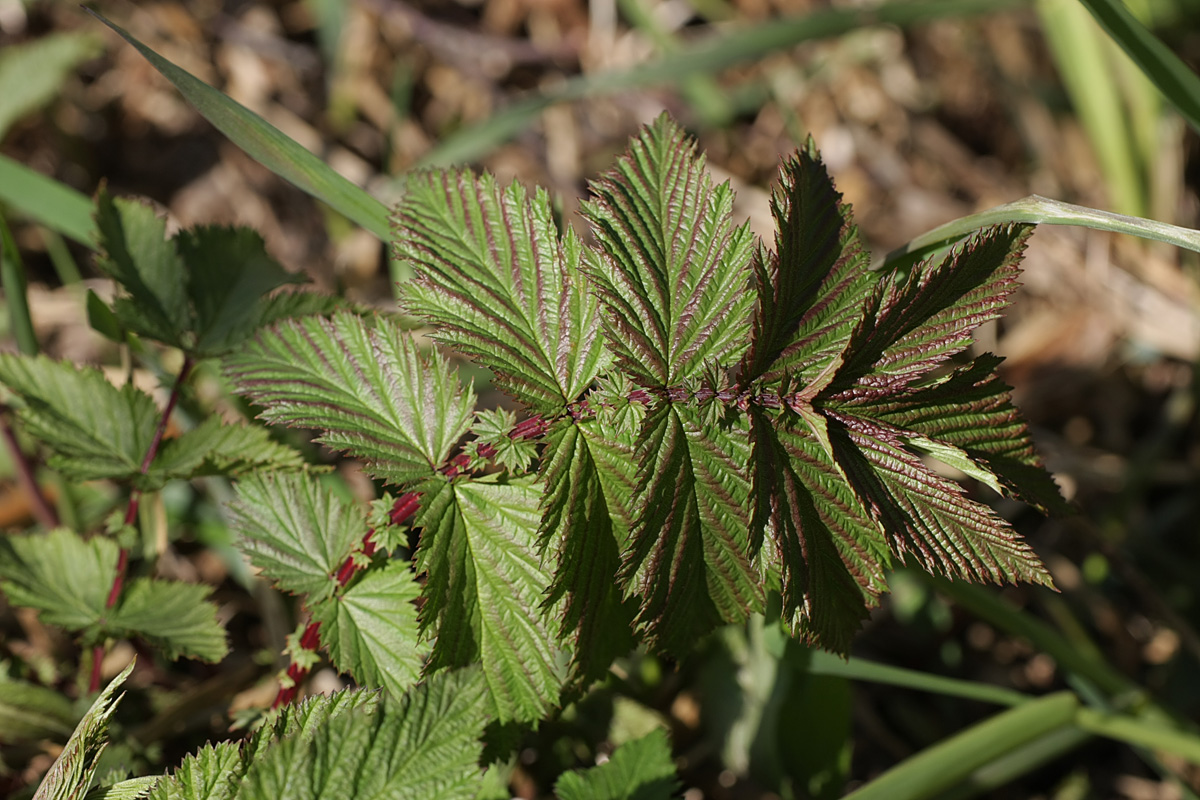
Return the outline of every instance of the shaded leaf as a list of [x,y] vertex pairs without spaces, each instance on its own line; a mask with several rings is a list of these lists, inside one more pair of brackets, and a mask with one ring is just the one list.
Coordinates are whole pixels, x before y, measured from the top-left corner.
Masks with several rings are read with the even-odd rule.
[[667,800],[673,796],[679,785],[667,735],[663,729],[657,729],[644,737],[624,743],[617,748],[606,763],[584,770],[575,770],[562,774],[555,785],[555,793],[560,800]]
[[118,546],[110,540],[97,536],[86,541],[68,529],[57,529],[45,535],[0,536],[0,585],[12,605],[39,609],[43,623],[61,626],[72,631],[83,631],[98,623],[105,612],[107,596],[116,572]]
[[309,475],[256,473],[244,478],[237,483],[237,501],[230,506],[234,518],[232,526],[242,534],[238,547],[282,590],[317,600],[331,596],[337,587],[335,573],[351,553],[356,550],[369,530],[363,510],[351,501],[343,498]]
[[92,35],[72,32],[46,35],[24,44],[7,44],[0,54],[0,140],[4,137],[15,121],[60,96],[63,84],[79,63],[101,54],[101,43]]
[[301,454],[289,447],[272,440],[268,431],[261,427],[241,424],[223,424],[219,417],[211,416],[178,438],[165,441],[152,462],[146,475],[135,482],[140,488],[158,487],[170,479],[186,479],[215,475],[234,476],[254,469],[269,469],[283,471],[301,469],[305,464]]
[[488,705],[499,722],[539,719],[557,700],[563,683],[567,657],[559,648],[549,622],[533,610],[540,605],[551,580],[537,553],[536,540],[539,521],[539,488],[530,485],[440,480],[428,484],[414,525],[422,530],[416,557],[417,572],[427,574],[421,618],[422,632],[436,630],[437,637],[427,671],[480,663],[491,689]]
[[391,321],[380,317],[373,329],[361,318],[340,311],[330,319],[311,317],[282,322],[260,332],[253,341],[227,360],[226,369],[238,392],[264,407],[261,417],[272,423],[322,429],[321,442],[366,460],[370,473],[395,482],[419,481],[434,475],[470,424],[475,395],[460,384],[444,358],[435,353],[421,353],[414,342]]
[[583,204],[583,210],[592,225],[601,249],[589,257],[588,270],[606,310],[605,327],[609,345],[625,370],[644,386],[666,387],[700,375],[706,363],[739,354],[745,343],[752,294],[748,290],[752,237],[747,225],[735,228],[732,221],[733,192],[727,183],[714,187],[693,141],[664,114],[630,143],[629,150],[612,169],[590,185],[596,200]]
[[415,278],[404,286],[404,304],[411,313],[436,325],[438,338],[497,373],[497,385],[541,414],[559,415],[587,389],[604,364],[596,302],[578,269],[583,246],[569,227],[560,241],[546,191],[538,190],[531,198],[518,183],[502,188],[491,175],[462,170],[455,172],[423,172],[407,178],[404,197],[396,211],[398,253],[414,264]]
[[0,674],[0,743],[13,744],[24,742],[37,742],[44,739],[62,741],[71,735],[78,716],[71,702],[60,692],[50,688],[11,678],[4,674]]
[[321,624],[320,637],[338,671],[351,674],[360,685],[385,688],[394,695],[400,695],[418,681],[428,648],[418,644],[417,612],[414,603],[421,591],[409,566],[405,561],[392,560],[372,567],[344,592],[312,606],[312,618]]
[[159,648],[167,658],[175,660],[181,657],[195,658],[211,662],[220,661],[228,651],[224,627],[217,619],[217,607],[206,599],[212,590],[209,586],[173,581],[139,578],[127,583],[116,606],[107,612],[105,630],[115,635],[141,638]]

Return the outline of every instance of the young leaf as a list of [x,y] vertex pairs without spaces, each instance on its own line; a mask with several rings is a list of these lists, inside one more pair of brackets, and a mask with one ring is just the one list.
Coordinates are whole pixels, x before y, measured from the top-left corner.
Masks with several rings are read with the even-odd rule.
[[748,290],[752,238],[747,225],[735,228],[732,221],[733,192],[727,183],[714,188],[694,143],[665,114],[630,143],[629,150],[608,173],[590,185],[597,200],[582,205],[602,249],[591,254],[587,268],[606,310],[605,327],[609,344],[623,367],[641,386],[668,387],[700,375],[706,363],[741,353],[748,328],[748,314],[753,296]]
[[242,782],[239,800],[341,800],[345,798],[387,797],[396,800],[473,800],[483,774],[478,765],[482,747],[479,742],[487,719],[486,685],[478,670],[441,671],[397,698],[384,695],[376,709],[353,709],[332,718],[307,736],[293,735],[273,745],[251,765]]
[[760,377],[772,382],[791,372],[798,373],[802,387],[810,384],[843,350],[876,277],[869,272],[869,255],[861,243],[848,206],[841,204],[841,194],[837,192],[810,138],[804,149],[785,162],[780,173],[780,184],[772,196],[772,210],[777,228],[775,252],[757,251],[753,264],[757,289],[757,302],[751,324],[751,345],[743,361],[741,379],[744,385]]
[[85,630],[97,623],[105,612],[107,595],[116,571],[118,548],[115,543],[100,536],[86,541],[67,529],[57,529],[45,535],[0,536],[0,585],[12,605],[34,608],[40,611],[42,622],[75,631]]
[[100,757],[107,745],[106,735],[108,723],[121,698],[113,696],[132,671],[134,664],[130,663],[99,695],[76,727],[70,739],[43,779],[33,800],[80,800],[86,793],[94,777]]
[[427,485],[415,523],[422,531],[416,558],[417,572],[427,574],[421,618],[422,631],[436,630],[437,637],[427,671],[480,663],[491,690],[488,705],[499,722],[537,720],[557,701],[564,679],[566,655],[560,651],[548,621],[532,611],[540,605],[551,580],[537,555],[538,505],[540,490],[530,485],[438,480]]
[[474,395],[469,389],[462,387],[444,359],[435,353],[421,354],[413,340],[390,321],[381,317],[371,329],[361,318],[342,312],[328,320],[314,317],[287,321],[260,332],[255,339],[227,361],[226,369],[238,392],[266,407],[261,417],[269,422],[322,429],[321,442],[366,460],[370,473],[395,482],[419,481],[435,475],[470,424]]
[[678,787],[675,768],[666,731],[657,729],[644,737],[624,743],[616,749],[606,763],[584,770],[575,770],[563,774],[555,784],[555,793],[560,800],[667,800],[673,796]]
[[542,518],[538,533],[539,545],[557,552],[557,567],[544,604],[554,606],[566,595],[560,637],[574,632],[575,653],[585,674],[606,669],[616,656],[632,649],[631,616],[623,601],[615,579],[620,562],[619,544],[613,526],[613,516],[605,497],[602,480],[588,437],[578,425],[564,421],[551,430],[548,436],[541,477],[546,487],[542,502]]
[[671,652],[685,652],[720,620],[735,622],[762,606],[762,586],[747,558],[748,549],[746,508],[749,488],[741,465],[747,462],[744,430],[723,430],[701,424],[696,411],[681,404],[663,403],[649,413],[637,447],[638,483],[634,499],[637,517],[623,561],[622,577],[629,582],[628,591],[640,596],[641,610],[637,620],[650,640]]
[[160,649],[168,659],[175,660],[181,657],[195,658],[213,663],[221,660],[229,651],[224,629],[218,619],[216,606],[206,599],[212,590],[209,586],[173,581],[140,578],[130,582],[122,593],[116,606],[108,611],[104,627],[109,634],[141,638]]
[[528,468],[530,463],[537,455],[537,446],[535,441],[515,438],[511,435],[516,423],[516,414],[506,409],[492,409],[476,413],[476,420],[471,431],[476,437],[472,445],[476,454],[480,445],[488,445],[495,453],[487,458],[514,473],[524,473]]
[[111,384],[99,370],[55,361],[44,356],[28,357],[0,353],[0,382],[24,400],[18,416],[30,432],[53,451],[49,465],[70,480],[130,479],[139,473],[141,463],[152,439],[159,413],[150,396],[128,384],[119,389]]
[[942,262],[921,261],[905,276],[892,272],[879,282],[843,354],[843,363],[825,394],[834,398],[838,392],[846,392],[848,397],[860,397],[865,393],[886,394],[907,385],[970,344],[970,332],[983,323],[999,316],[1016,286],[1017,266],[1033,226],[1011,225],[986,229],[956,248]]
[[363,577],[338,596],[326,599],[312,606],[312,618],[321,624],[320,637],[338,670],[352,675],[360,685],[384,688],[398,696],[419,680],[427,649],[418,645],[417,611],[414,603],[421,591],[407,561],[392,560],[368,569]]
[[340,497],[310,475],[254,473],[236,483],[237,500],[229,507],[233,513],[233,527],[242,534],[239,546],[276,586],[285,591],[319,600],[331,596],[338,586],[334,575],[350,554],[358,547],[369,530],[363,511],[353,503]]
[[583,246],[570,228],[560,241],[547,194],[540,189],[531,198],[518,183],[502,188],[491,175],[462,172],[423,172],[410,178],[396,216],[398,254],[414,264],[415,279],[404,286],[404,303],[410,312],[438,326],[437,338],[470,355],[497,374],[497,385],[542,415],[559,415],[586,390],[604,365],[596,303],[578,269]]

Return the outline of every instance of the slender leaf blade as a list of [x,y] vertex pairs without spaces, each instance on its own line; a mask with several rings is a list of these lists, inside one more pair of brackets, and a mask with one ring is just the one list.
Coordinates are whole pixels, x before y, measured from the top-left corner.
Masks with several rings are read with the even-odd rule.
[[0,199],[10,208],[48,228],[70,238],[85,247],[96,249],[97,233],[93,218],[93,204],[87,196],[60,182],[37,172],[7,156],[0,154]]
[[423,353],[395,323],[381,317],[373,329],[357,316],[338,311],[331,319],[312,317],[286,321],[264,330],[226,362],[226,370],[238,392],[266,408],[260,416],[269,422],[322,429],[321,442],[366,460],[368,472],[398,483],[423,480],[435,474],[470,425],[474,394],[460,384],[446,360],[435,352]]

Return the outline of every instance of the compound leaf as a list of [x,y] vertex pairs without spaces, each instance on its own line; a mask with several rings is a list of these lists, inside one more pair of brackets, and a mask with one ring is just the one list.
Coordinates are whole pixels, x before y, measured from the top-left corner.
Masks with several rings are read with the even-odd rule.
[[11,604],[39,609],[43,623],[57,625],[72,631],[83,631],[98,623],[105,611],[107,596],[116,572],[119,547],[112,541],[98,536],[86,541],[70,530],[57,529],[43,535],[21,535],[0,537],[0,585]]
[[102,754],[107,745],[107,725],[121,698],[113,696],[132,671],[134,664],[132,661],[99,695],[77,725],[70,739],[43,779],[34,796],[34,800],[81,800],[87,792],[96,772]]
[[463,170],[455,172],[422,172],[410,178],[396,215],[398,252],[415,266],[415,279],[404,286],[404,303],[409,311],[438,327],[437,337],[495,372],[498,386],[543,415],[559,415],[587,389],[604,364],[596,302],[578,269],[583,246],[569,227],[560,241],[547,194],[539,189],[531,198],[517,182],[502,188],[492,175]]
[[678,787],[674,762],[666,732],[660,728],[645,736],[620,745],[605,764],[583,770],[574,770],[563,774],[555,784],[555,793],[560,800],[667,800],[673,796]]
[[293,735],[273,745],[249,767],[238,796],[241,800],[344,800],[385,797],[400,800],[472,800],[483,776],[478,764],[482,749],[479,742],[487,719],[486,685],[478,669],[439,672],[397,698],[384,695],[376,708],[354,708],[327,720],[306,736]]
[[44,356],[28,357],[0,353],[0,381],[24,401],[17,413],[29,432],[53,451],[48,464],[69,479],[82,481],[105,478],[128,479],[139,474],[141,463],[153,437],[159,413],[149,395],[128,384],[120,388],[113,386],[99,370],[55,361]]
[[365,459],[370,473],[395,482],[421,481],[435,474],[471,422],[474,393],[461,385],[445,360],[435,352],[425,353],[393,322],[381,317],[373,329],[358,317],[341,311],[329,319],[313,317],[285,321],[262,331],[250,343],[227,361],[227,372],[239,392],[265,408],[261,417],[269,422],[321,429],[320,442]]
[[774,253],[760,248],[753,262],[758,297],[751,324],[751,345],[743,360],[741,380],[746,384],[760,376],[771,382],[793,371],[802,377],[801,384],[807,386],[838,357],[848,340],[876,278],[868,269],[869,255],[861,244],[849,207],[843,204],[811,140],[782,166],[779,185],[772,197],[772,210],[777,228]]
[[606,309],[605,328],[610,346],[625,370],[644,386],[667,387],[700,375],[706,363],[739,354],[745,344],[752,293],[748,291],[752,236],[747,225],[735,227],[732,221],[733,192],[727,183],[714,187],[694,142],[664,114],[630,143],[629,150],[608,173],[590,185],[596,199],[583,205],[584,213],[592,224],[601,249],[589,257],[588,271]]
[[235,528],[241,532],[240,548],[281,590],[319,600],[332,595],[338,585],[333,575],[370,532],[363,509],[338,495],[310,475],[254,473],[240,480],[236,486],[237,499],[231,506]]
[[722,620],[735,623],[762,606],[762,587],[748,560],[748,481],[737,465],[748,463],[744,431],[702,426],[696,410],[679,404],[663,403],[648,414],[637,448],[638,482],[633,501],[637,516],[623,560],[622,574],[630,593],[638,595],[642,607],[637,620],[650,640],[671,652],[687,652],[697,639]]
[[228,651],[224,628],[218,620],[216,606],[207,599],[212,587],[175,581],[140,578],[130,582],[122,593],[116,606],[107,612],[105,631],[115,635],[141,638],[159,648],[167,658],[174,660],[184,656],[214,663],[221,660]]
[[338,671],[351,674],[360,685],[384,688],[398,696],[419,680],[427,649],[418,645],[417,611],[414,603],[421,592],[407,561],[391,560],[370,567],[360,579],[343,592],[312,607],[312,618],[321,624],[320,637]]
[[537,720],[557,700],[563,683],[567,656],[558,647],[549,621],[533,611],[541,604],[551,581],[536,548],[540,492],[537,486],[483,482],[448,481],[443,479],[429,483],[414,524],[422,530],[416,557],[417,572],[427,574],[421,618],[422,631],[436,630],[437,638],[427,670],[480,663],[491,690],[488,703],[499,722]]

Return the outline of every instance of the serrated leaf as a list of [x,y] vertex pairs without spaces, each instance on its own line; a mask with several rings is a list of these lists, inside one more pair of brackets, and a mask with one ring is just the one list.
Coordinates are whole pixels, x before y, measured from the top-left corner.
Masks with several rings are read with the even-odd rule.
[[586,435],[572,422],[563,422],[549,432],[541,473],[546,488],[542,503],[542,518],[538,533],[538,544],[557,553],[557,566],[544,605],[553,606],[566,596],[559,636],[573,634],[576,656],[582,672],[587,675],[606,670],[616,656],[632,650],[631,615],[624,603],[615,579],[620,562],[619,542],[613,528],[613,513],[606,502],[602,479]]
[[678,404],[663,403],[649,413],[637,448],[638,484],[633,500],[637,516],[623,560],[622,575],[629,593],[637,594],[642,605],[637,621],[651,641],[671,652],[687,652],[699,637],[719,623],[742,621],[750,610],[762,609],[762,588],[748,560],[748,482],[740,465],[748,461],[744,431],[701,426],[696,411]]
[[232,800],[237,794],[240,781],[249,764],[238,744],[231,742],[221,742],[215,745],[209,744],[202,747],[194,754],[187,756],[171,775],[160,780],[149,796],[149,800]]
[[23,400],[24,404],[18,411],[19,417],[30,433],[54,451],[48,464],[69,479],[81,481],[105,478],[128,479],[140,473],[141,463],[153,437],[159,413],[150,396],[128,384],[121,388],[114,387],[99,370],[52,360],[44,356],[29,357],[0,353],[0,381]]
[[404,286],[404,302],[409,312],[438,326],[437,337],[495,372],[498,386],[539,413],[556,416],[581,395],[604,366],[596,302],[578,269],[583,246],[569,227],[560,241],[546,191],[538,190],[531,198],[517,182],[502,188],[492,175],[463,170],[455,172],[423,172],[409,178],[395,217],[398,253],[414,264],[415,278]]
[[37,742],[44,739],[61,741],[70,735],[78,718],[73,705],[61,692],[24,681],[16,680],[0,673],[0,743],[15,744],[26,742]]
[[159,648],[168,659],[175,660],[181,657],[195,658],[214,663],[221,660],[229,651],[224,628],[217,619],[217,606],[206,599],[212,590],[209,586],[174,581],[140,578],[130,582],[122,593],[116,606],[108,610],[105,629],[113,634],[141,638]]
[[98,786],[89,791],[85,796],[84,800],[140,800],[148,795],[161,780],[162,776],[146,776],[119,781],[109,786]]
[[416,556],[417,572],[427,574],[421,618],[422,631],[436,630],[437,638],[427,671],[480,663],[491,690],[487,704],[499,722],[538,720],[559,698],[568,656],[559,649],[550,622],[537,613],[551,579],[536,551],[540,490],[531,485],[437,480],[426,488],[415,524],[422,532]]
[[121,698],[113,696],[132,671],[134,664],[130,663],[99,695],[77,725],[71,737],[41,782],[34,796],[34,800],[82,800],[88,789],[96,772],[100,757],[107,744],[107,725]]
[[476,438],[473,444],[477,453],[479,445],[488,445],[495,453],[488,457],[497,464],[515,473],[521,473],[527,470],[531,461],[537,457],[537,444],[534,440],[514,438],[511,434],[516,423],[516,414],[506,409],[491,409],[476,413],[476,421],[471,430]]
[[146,475],[134,484],[141,488],[158,487],[170,479],[187,479],[214,475],[233,476],[256,469],[271,469],[279,472],[299,469],[306,465],[301,455],[290,447],[272,440],[268,431],[261,427],[241,424],[224,424],[218,416],[212,416],[178,438],[166,440],[154,458]]
[[61,626],[72,631],[82,631],[97,623],[105,612],[107,595],[116,572],[118,549],[115,543],[100,536],[86,541],[68,529],[57,529],[47,534],[0,537],[0,575],[4,580],[0,585],[11,604],[39,609],[43,623]]
[[100,41],[91,34],[73,32],[46,35],[24,44],[7,44],[0,56],[0,140],[4,137],[14,122],[61,95],[62,85],[78,64],[99,54],[103,50]]
[[255,731],[246,745],[244,758],[247,763],[257,760],[277,740],[292,737],[308,740],[330,724],[330,720],[361,707],[368,713],[374,713],[382,695],[376,690],[352,689],[339,691],[326,695],[314,695],[299,703],[291,704],[274,709],[259,729]]
[[592,224],[601,250],[589,253],[588,272],[606,309],[605,330],[609,345],[625,370],[644,386],[667,387],[701,374],[707,362],[738,355],[745,345],[752,294],[748,291],[752,238],[748,226],[734,227],[732,220],[733,193],[727,183],[714,187],[694,142],[664,114],[630,143],[629,150],[612,169],[590,185],[596,200],[582,204],[583,212]]
[[[823,463],[810,461],[802,440],[811,433],[793,429],[782,435],[776,428],[785,426],[759,409],[751,409],[751,428],[754,504],[750,535],[757,536],[766,531],[782,576],[783,617],[795,635],[805,642],[843,653],[848,652],[850,640],[867,615],[867,604],[873,605],[878,583],[882,583],[882,564],[860,543],[876,539],[883,543],[873,523],[833,469],[822,470]],[[859,556],[856,563],[843,560],[838,544]],[[851,564],[862,583],[851,574]]]
[[265,244],[258,233],[247,227],[203,226],[180,231],[175,238],[175,245],[186,267],[187,287],[192,314],[189,330],[195,339],[190,351],[199,356],[220,354],[243,340],[259,325],[264,295],[285,284],[303,282],[303,276],[288,273],[266,253]]
[[321,442],[366,460],[369,473],[396,482],[420,481],[437,473],[459,438],[468,430],[474,403],[474,393],[461,385],[445,360],[435,352],[421,353],[409,335],[387,318],[378,318],[372,329],[361,318],[340,311],[330,319],[312,317],[287,321],[260,332],[254,340],[227,361],[226,369],[238,392],[266,408],[260,417],[272,423],[322,429]]
[[844,349],[876,277],[868,270],[869,258],[850,216],[810,139],[805,147],[782,165],[779,185],[772,197],[772,210],[777,228],[774,253],[759,249],[753,263],[758,297],[751,324],[751,346],[743,361],[741,379],[745,384],[760,377],[773,382],[792,372],[798,375],[802,386],[808,386]]
[[1052,587],[1051,577],[1027,543],[989,508],[966,497],[960,486],[935,474],[904,447],[900,433],[860,418],[842,417],[837,430],[829,430],[836,458],[860,498],[868,504],[887,537],[892,551],[904,560],[910,558],[931,573],[978,582],[1028,581]]
[[234,517],[233,526],[242,536],[238,546],[281,590],[318,600],[331,596],[338,586],[333,576],[349,555],[358,547],[369,530],[363,510],[351,501],[343,498],[309,475],[256,473],[243,478],[236,486],[237,499],[230,507]]
[[644,737],[624,743],[616,749],[606,763],[584,770],[575,770],[562,774],[555,785],[555,793],[560,800],[667,800],[673,796],[678,787],[675,768],[666,731],[657,729]]
[[293,735],[270,747],[247,771],[238,797],[242,800],[346,800],[375,797],[405,800],[473,800],[483,774],[478,764],[482,749],[479,742],[486,720],[485,682],[477,670],[441,671],[397,699],[385,695],[376,709],[352,709],[331,719],[306,737]]
[[996,480],[1013,495],[1046,511],[1064,513],[1070,511],[1035,450],[1027,426],[1013,405],[1009,388],[995,373],[1003,358],[985,353],[941,379],[895,395],[854,404],[855,412],[902,429],[908,442],[927,449],[929,443],[939,443],[959,451],[969,463],[964,464],[941,452],[928,448],[935,457],[993,486]]
[[184,333],[191,319],[183,262],[174,245],[166,236],[166,221],[155,213],[154,209],[144,203],[111,197],[103,188],[96,197],[96,222],[101,256],[96,263],[103,272],[117,281],[129,295],[115,302],[113,311],[124,327],[146,337],[171,345],[182,346]]
[[1015,289],[1019,261],[1033,226],[1009,225],[986,229],[956,248],[942,262],[922,261],[906,275],[891,273],[880,281],[846,348],[843,361],[825,395],[837,399],[839,394],[856,398],[868,394],[884,395],[904,387],[971,343],[970,333],[982,323],[997,318],[1008,303],[1008,297]]
[[393,560],[368,569],[364,575],[344,592],[312,606],[312,619],[320,623],[320,637],[338,671],[351,674],[360,685],[383,688],[399,696],[419,679],[428,648],[418,643],[417,611],[414,602],[421,592],[407,561]]

